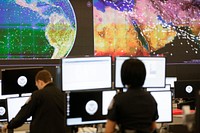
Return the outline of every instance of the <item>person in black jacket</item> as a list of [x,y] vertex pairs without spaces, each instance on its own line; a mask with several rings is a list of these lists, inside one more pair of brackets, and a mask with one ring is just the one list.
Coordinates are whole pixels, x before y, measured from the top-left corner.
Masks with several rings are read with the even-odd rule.
[[146,75],[146,71],[145,66],[142,61],[141,61],[137,59],[128,59],[122,64],[121,73],[121,78],[123,85],[128,87],[126,88],[128,88],[126,92],[116,94],[113,99],[109,106],[108,110],[107,121],[105,128],[105,133],[114,133],[115,131],[116,125],[118,125],[121,132],[122,133],[149,133],[155,131],[156,127],[156,123],[154,122],[158,119],[158,115],[157,104],[155,100],[151,94],[143,89],[142,87],[144,83]]
[[64,106],[65,104],[64,93],[59,90],[53,83],[52,77],[50,72],[46,70],[42,70],[37,73],[37,74],[35,78],[36,85],[38,89],[37,91],[34,91],[29,99],[14,118],[6,125],[4,125],[3,130],[5,131],[8,129],[14,129],[21,126],[30,116],[32,116],[32,120],[30,124],[30,133],[65,133],[65,115]]

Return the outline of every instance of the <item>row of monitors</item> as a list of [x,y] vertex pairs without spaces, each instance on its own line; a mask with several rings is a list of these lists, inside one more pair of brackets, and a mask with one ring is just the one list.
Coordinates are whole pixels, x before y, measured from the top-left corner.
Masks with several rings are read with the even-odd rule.
[[[76,58],[64,58],[57,64],[60,64],[60,67],[53,64],[55,68],[52,73],[56,73],[56,79],[58,87],[64,91],[68,91],[100,89],[105,89],[112,88],[112,57],[78,57]],[[177,98],[189,98],[194,97],[195,91],[200,89],[200,81],[177,81],[177,77],[165,77],[165,66],[166,68],[165,62],[166,62],[164,57],[115,57],[114,82],[114,88],[123,88],[120,77],[120,72],[122,63],[127,59],[132,58],[137,58],[143,61],[145,65],[147,72],[146,81],[145,79],[144,87],[149,88],[155,88],[159,90],[165,88],[167,84],[170,84],[172,88],[175,88],[174,95]],[[30,93],[37,89],[35,85],[35,77],[36,73],[45,68],[37,64],[27,67],[9,68],[1,69],[2,82],[1,85],[2,89],[0,90],[2,95],[17,94],[23,94]]]
[[[72,91],[82,89],[86,89],[111,88],[112,86],[112,61],[111,57],[92,57],[88,58],[68,58],[62,59],[62,89],[65,91]],[[163,57],[116,57],[115,59],[114,80],[114,87],[117,88],[123,88],[124,86],[122,85],[120,73],[121,71],[121,67],[123,63],[126,59],[132,58],[136,58],[141,60],[145,65],[145,66],[147,73],[145,82],[143,87],[164,87],[165,85],[165,79],[166,59]]]
[[[93,91],[87,92],[89,91],[77,92],[71,92],[67,93],[67,117],[66,123],[68,126],[79,125],[90,124],[101,123],[105,123],[106,121],[107,110],[110,103],[113,97],[116,93],[116,91],[112,90],[110,91]],[[158,104],[158,110],[159,118],[156,122],[171,122],[172,120],[172,95],[171,91],[153,91],[151,92],[150,92],[157,102]]]
[[[105,123],[106,121],[107,110],[110,103],[113,97],[116,93],[116,91],[114,90],[106,90],[102,91],[83,91],[79,92],[79,91],[70,92],[66,93],[66,125],[69,126],[81,125],[92,124]],[[150,92],[157,102],[158,106],[158,110],[159,118],[156,122],[171,122],[172,120],[172,95],[171,91],[153,91],[151,92]],[[1,99],[0,102],[0,121],[9,121],[13,118],[28,99],[30,97],[11,97],[13,98]],[[30,117],[27,121],[31,120],[31,118]]]
[[[177,78],[173,77],[166,77],[166,83],[165,87],[154,87],[146,88],[148,92],[149,91],[167,91],[172,89],[173,91],[173,97],[176,98],[195,98],[196,93],[199,89],[200,91],[200,80],[183,80],[177,81]],[[21,94],[22,92],[21,96],[30,96],[32,90],[35,86],[33,82],[31,86],[29,86],[27,87],[32,89],[20,88],[15,87],[15,89],[13,91],[9,89],[7,89],[11,92],[7,95],[1,91],[3,91],[5,90],[1,88],[1,79],[0,81],[0,99],[5,99],[11,97],[16,97],[20,96],[19,94],[19,90]],[[32,81],[33,80],[34,82],[34,79],[30,80]],[[15,83],[16,84],[17,84],[16,80]],[[14,83],[13,81],[13,83],[12,86]],[[35,87],[34,89],[36,89]],[[109,88],[108,90],[110,90]]]
[[[63,91],[78,91],[83,90],[100,89],[104,89],[113,88],[113,80],[114,80],[114,88],[123,88],[124,86],[122,85],[120,73],[122,64],[126,59],[133,58],[137,58],[144,62],[147,72],[146,79],[143,87],[165,87],[165,73],[166,61],[164,57],[115,57],[115,68],[113,73],[112,65],[112,61],[113,62],[111,57],[80,57],[78,58],[65,58],[61,59],[61,69],[58,74],[61,80],[61,87]],[[2,94],[6,95],[7,94],[26,93],[32,92],[32,91],[37,89],[35,85],[35,78],[36,73],[44,67],[22,67],[20,68],[9,68],[1,69],[2,79]],[[112,80],[113,76],[114,79]]]

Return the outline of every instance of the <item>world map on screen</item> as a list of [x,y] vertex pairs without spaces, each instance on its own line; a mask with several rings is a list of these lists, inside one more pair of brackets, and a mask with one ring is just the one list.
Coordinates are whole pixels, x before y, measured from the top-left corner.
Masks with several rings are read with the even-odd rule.
[[75,39],[77,29],[76,19],[74,11],[70,1],[66,0],[0,0],[0,58],[50,58],[54,59],[61,58],[69,54],[73,46]]
[[189,62],[194,60],[192,59],[196,59],[200,61],[200,0],[132,0],[94,0],[94,12],[94,52],[96,56],[109,55],[113,57],[118,56],[148,56],[152,55],[157,56],[163,56],[167,57],[167,61],[172,63],[175,62]]

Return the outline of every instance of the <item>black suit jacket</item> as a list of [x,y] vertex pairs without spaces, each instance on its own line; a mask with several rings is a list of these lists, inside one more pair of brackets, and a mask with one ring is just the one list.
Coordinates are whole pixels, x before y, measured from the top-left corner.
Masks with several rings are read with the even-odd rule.
[[31,116],[32,116],[32,120],[30,124],[30,133],[65,133],[65,113],[64,109],[65,105],[65,97],[63,92],[62,92],[51,83],[47,85],[41,90],[38,90],[34,92],[26,103],[21,109],[16,116],[16,117],[11,120],[8,124],[8,129],[12,129],[16,128],[20,126]]

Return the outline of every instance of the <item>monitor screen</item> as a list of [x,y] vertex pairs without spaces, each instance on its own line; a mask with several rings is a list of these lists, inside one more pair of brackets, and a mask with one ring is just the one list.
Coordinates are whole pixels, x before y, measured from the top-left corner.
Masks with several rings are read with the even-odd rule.
[[194,128],[195,132],[193,133],[200,133],[200,125],[199,127],[200,123],[200,89],[196,94],[196,104],[195,102],[196,107],[195,118],[195,127]]
[[139,59],[144,63],[146,70],[146,78],[143,87],[164,87],[165,85],[165,79],[166,59],[163,57],[116,57],[115,60],[115,87],[118,88],[122,88],[124,87],[121,81],[121,67],[124,61],[131,58],[135,58]]
[[[29,98],[30,97],[16,97],[14,98],[13,96],[12,98],[8,98],[7,101],[8,115],[8,121],[9,121],[16,116],[19,111],[24,104],[26,103]],[[26,120],[28,121],[32,120],[31,119],[31,117]]]
[[173,87],[174,89],[174,82],[177,81],[177,77],[166,77],[166,84],[170,84],[172,89]]
[[7,105],[7,100],[5,99],[0,99],[0,122],[7,122],[8,118],[8,114]]
[[170,90],[171,86],[170,84],[166,84],[165,87],[151,88],[147,88],[147,91],[170,91],[171,89]]
[[111,57],[81,57],[79,58],[63,58],[62,61],[62,90],[65,91],[74,91],[78,90],[95,89],[111,88],[112,86],[112,73],[111,69],[112,65],[112,61]]
[[2,95],[17,94],[30,93],[36,90],[37,90],[37,88],[35,84],[35,77],[38,71],[42,70],[44,68],[40,67],[38,67],[32,68],[34,67],[28,68],[30,67],[26,67],[24,68],[18,68],[6,69],[2,69]]
[[171,91],[152,91],[154,92],[150,92],[156,101],[157,103],[158,113],[159,117],[157,121],[156,119],[156,122],[172,122],[172,95]]
[[175,83],[174,93],[174,97],[177,98],[193,98],[191,99],[195,98],[195,95],[198,90],[200,90],[200,80],[177,80]]
[[0,99],[6,99],[10,97],[19,97],[19,94],[12,94],[6,95],[2,95],[2,81],[0,79]]
[[91,124],[104,123],[106,122],[106,118],[108,107],[111,102],[112,99],[116,93],[116,91],[114,90],[105,90],[103,91],[81,91],[83,92],[74,91],[67,93],[66,94],[66,98],[67,104],[66,108],[67,116],[66,122],[67,126],[82,125]]
[[[49,71],[52,75],[54,84],[59,88],[61,89],[61,59],[46,59],[48,58],[42,59],[35,58],[33,59],[1,59],[0,62],[0,69],[1,71],[5,69],[15,69],[20,68],[18,69],[25,68],[30,68],[41,67]],[[0,73],[0,81],[2,78],[2,73]]]

